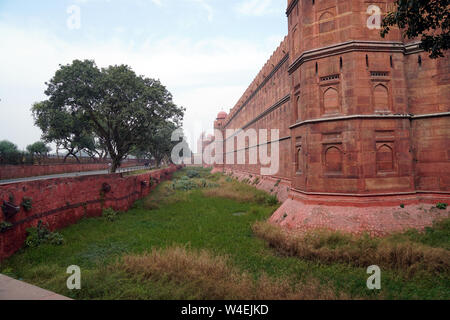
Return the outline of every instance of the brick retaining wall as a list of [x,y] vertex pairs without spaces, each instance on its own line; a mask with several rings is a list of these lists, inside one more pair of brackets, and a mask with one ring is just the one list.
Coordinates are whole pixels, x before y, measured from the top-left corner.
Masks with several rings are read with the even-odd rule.
[[[26,229],[37,225],[39,219],[49,225],[50,230],[58,230],[74,224],[82,218],[101,216],[103,208],[111,207],[116,210],[125,211],[129,209],[135,201],[146,196],[162,181],[171,179],[172,174],[182,167],[171,166],[171,167],[145,174],[133,176],[124,176],[120,174],[98,175],[68,178],[63,178],[17,183],[0,186],[0,200],[7,201],[12,195],[15,205],[20,205],[24,197],[32,198],[32,209],[28,212],[23,208],[10,221],[14,226],[0,235],[0,260],[9,257],[22,247],[26,238]],[[110,185],[111,190],[105,193],[101,191],[104,184]],[[0,222],[4,221],[5,217],[3,213],[0,213]],[[152,179],[153,184],[149,185]]]
[[[107,163],[94,163],[86,164],[80,163],[82,164],[59,164],[37,165],[0,165],[0,180],[5,180],[23,178],[48,175],[70,173],[77,172],[107,170],[109,167]],[[136,161],[129,161],[122,164],[123,168],[136,166],[141,165]]]

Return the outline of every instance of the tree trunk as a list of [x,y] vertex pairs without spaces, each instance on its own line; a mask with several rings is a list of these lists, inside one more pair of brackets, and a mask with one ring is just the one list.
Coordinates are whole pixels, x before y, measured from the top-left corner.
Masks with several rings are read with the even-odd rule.
[[112,159],[111,173],[116,173],[117,169],[120,167],[121,161],[117,159]]

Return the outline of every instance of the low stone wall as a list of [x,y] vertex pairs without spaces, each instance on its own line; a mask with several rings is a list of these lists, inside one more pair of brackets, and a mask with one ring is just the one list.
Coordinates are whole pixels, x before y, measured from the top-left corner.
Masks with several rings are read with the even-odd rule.
[[230,175],[238,179],[240,182],[244,182],[251,185],[272,195],[276,195],[279,201],[283,202],[287,200],[291,187],[291,182],[281,177],[267,176],[256,175],[248,172],[235,170],[233,171],[226,169],[224,171],[220,170],[213,169],[212,173],[217,172],[222,172],[227,175]]
[[[7,201],[12,198],[15,205],[20,206],[24,198],[32,198],[32,210],[26,211],[21,205],[20,212],[8,220],[14,226],[0,234],[0,260],[9,257],[22,247],[26,238],[26,229],[37,225],[39,220],[49,225],[50,230],[58,230],[74,224],[82,218],[101,216],[103,208],[111,207],[116,210],[125,211],[129,209],[135,201],[146,196],[160,183],[171,178],[173,173],[182,167],[180,166],[171,166],[171,167],[145,174],[133,176],[124,176],[120,174],[97,175],[69,178],[52,179],[11,184],[0,186],[0,200]],[[4,214],[0,212],[0,223],[5,220]]]
[[[5,180],[21,178],[59,174],[88,171],[92,171],[105,170],[109,168],[108,163],[93,163],[89,164],[60,164],[38,165],[4,165],[0,166],[0,180]],[[131,167],[139,165],[137,161],[131,161],[123,163],[122,167]]]
[[292,188],[291,181],[271,176],[259,176],[248,172],[235,170],[222,170],[215,168],[212,172],[223,172],[255,187],[277,196],[282,205],[270,218],[270,222],[296,232],[304,232],[317,229],[325,229],[335,231],[340,231],[355,234],[369,233],[373,236],[384,236],[392,233],[405,231],[409,229],[416,229],[421,230],[432,225],[434,221],[450,217],[450,207],[445,210],[440,210],[435,207],[438,202],[450,204],[450,195],[443,193],[424,193],[416,192],[401,194],[395,194],[358,196],[334,194],[306,194]]

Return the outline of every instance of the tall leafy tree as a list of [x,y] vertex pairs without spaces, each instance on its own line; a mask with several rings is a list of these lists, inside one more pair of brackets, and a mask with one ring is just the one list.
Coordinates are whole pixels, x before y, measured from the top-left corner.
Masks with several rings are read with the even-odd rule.
[[444,52],[450,48],[450,0],[396,0],[396,10],[387,14],[383,21],[381,35],[383,37],[388,34],[391,26],[397,26],[403,30],[404,36],[410,39],[420,37],[421,42],[420,47],[427,52],[429,52],[431,58],[444,57]]
[[46,158],[48,154],[51,150],[51,148],[44,143],[46,142],[40,141],[39,141],[27,146],[27,150],[32,156],[33,157],[37,157],[40,163],[41,161],[45,156]]
[[5,164],[3,163],[10,164],[18,164],[20,161],[21,154],[19,150],[18,149],[17,145],[7,140],[2,140],[4,141],[0,141],[0,163]]
[[[140,157],[144,157],[148,159],[154,159],[158,168],[162,166],[163,162],[169,163],[171,160],[172,151],[178,143],[186,143],[183,141],[172,141],[172,134],[180,128],[171,122],[167,122],[159,125],[152,130],[147,132],[145,140],[133,150],[135,155]],[[183,150],[189,150],[189,146],[185,145]],[[181,157],[184,155],[180,155]]]
[[75,60],[72,64],[61,66],[54,76],[47,85],[46,95],[50,98],[44,102],[47,107],[69,112],[79,117],[88,119],[93,131],[107,150],[113,162],[111,171],[115,172],[125,157],[132,151],[135,146],[144,144],[148,132],[165,123],[173,123],[176,127],[180,125],[184,115],[184,109],[177,106],[173,103],[171,94],[159,81],[136,75],[129,67],[124,65],[108,67],[100,70],[93,61],[87,60],[83,61]]
[[52,104],[48,100],[33,104],[32,110],[33,116],[35,120],[35,124],[43,131],[42,139],[47,142],[54,142],[59,149],[67,150],[64,163],[69,156],[73,156],[79,163],[78,153],[83,150],[86,152],[95,152],[95,140],[88,118],[78,113],[73,113],[64,108],[60,108]]

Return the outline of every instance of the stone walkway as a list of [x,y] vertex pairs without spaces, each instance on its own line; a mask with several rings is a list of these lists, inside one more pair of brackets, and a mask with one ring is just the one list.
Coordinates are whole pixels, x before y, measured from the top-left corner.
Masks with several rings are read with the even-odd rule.
[[[99,170],[95,171],[76,172],[57,174],[41,176],[30,177],[11,179],[4,180],[0,180],[0,185],[4,185],[8,184],[33,181],[37,181],[44,180],[62,178],[67,178],[84,176],[97,175],[102,175],[109,174],[109,170]],[[138,167],[133,167],[118,169],[116,173],[123,173],[140,170],[150,169],[144,166],[136,166]]]
[[40,288],[14,279],[1,274],[0,275],[0,300],[73,300],[68,298],[54,293]]

